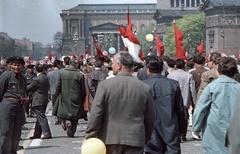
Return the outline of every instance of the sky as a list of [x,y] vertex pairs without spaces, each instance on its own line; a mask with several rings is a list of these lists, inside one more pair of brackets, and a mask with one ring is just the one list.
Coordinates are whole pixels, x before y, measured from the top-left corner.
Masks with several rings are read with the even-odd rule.
[[[62,23],[61,19],[60,14],[62,10],[66,10],[74,7],[80,4],[107,4],[112,3],[119,4],[123,4],[133,3],[131,0],[100,0],[102,1],[96,0],[0,0],[0,32],[6,32],[11,38],[20,39],[26,38],[33,42],[41,42],[45,45],[53,42],[53,37],[57,32],[62,30]],[[151,3],[157,3],[157,0],[135,0],[134,3]]]

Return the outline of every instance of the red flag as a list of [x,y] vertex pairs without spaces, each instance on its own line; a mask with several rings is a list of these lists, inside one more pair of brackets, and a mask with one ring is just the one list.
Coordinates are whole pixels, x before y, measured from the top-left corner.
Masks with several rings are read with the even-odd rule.
[[79,58],[80,61],[83,61],[84,57],[84,55],[80,55]]
[[98,45],[94,38],[93,34],[92,36],[93,42],[96,49],[97,53],[98,56],[103,55],[101,49]]
[[27,63],[30,65],[32,60],[32,59],[31,55],[29,55]]
[[197,45],[197,49],[200,55],[202,55],[204,52],[204,43],[202,41],[198,47]]
[[52,60],[52,55],[49,51],[48,53],[48,58],[51,63]]
[[88,47],[86,47],[85,51],[85,55],[89,54],[88,53]]
[[144,55],[142,51],[142,49],[140,49],[139,53],[139,57],[143,62],[144,58]]
[[175,37],[176,53],[176,59],[180,59],[187,60],[186,56],[185,55],[183,43],[183,39],[184,35],[177,27],[175,22],[174,24],[174,31]]
[[227,57],[227,56],[223,50],[221,53],[222,58],[223,57]]
[[78,57],[76,56],[78,55],[74,54],[73,53],[72,58],[76,59]]
[[156,41],[155,50],[156,48],[158,52],[158,56],[160,57],[164,55],[164,46],[159,37],[156,33],[155,35]]
[[127,47],[129,52],[132,56],[136,62],[141,62],[141,60],[139,56],[139,54],[141,47],[139,42],[137,38],[134,34],[132,30],[132,25],[129,12],[129,8],[128,11],[127,17],[128,19],[128,24],[126,28],[120,27],[120,25],[118,25],[118,28],[120,33],[122,37],[123,42],[125,46],[126,47]]

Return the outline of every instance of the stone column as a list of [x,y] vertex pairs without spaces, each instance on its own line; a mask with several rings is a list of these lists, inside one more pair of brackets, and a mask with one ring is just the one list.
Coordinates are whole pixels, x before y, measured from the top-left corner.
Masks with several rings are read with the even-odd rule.
[[82,38],[81,31],[81,19],[78,19],[78,37],[81,38]]
[[68,29],[67,33],[67,37],[71,37],[71,30],[70,23],[70,19],[67,19],[67,31]]

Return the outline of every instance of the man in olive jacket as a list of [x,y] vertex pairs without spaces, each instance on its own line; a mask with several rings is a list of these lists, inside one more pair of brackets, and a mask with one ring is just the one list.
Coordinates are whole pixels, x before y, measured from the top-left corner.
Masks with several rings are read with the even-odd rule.
[[153,99],[150,92],[150,88],[131,74],[131,69],[133,65],[133,59],[131,55],[127,52],[120,52],[114,56],[112,65],[114,77],[100,82],[93,102],[89,118],[88,125],[86,133],[86,138],[97,137],[105,143],[108,154],[119,153],[117,154],[125,153],[138,154],[143,153],[143,147],[147,144],[151,137],[151,135],[155,125],[155,111],[154,106]]
[[57,98],[55,104],[54,103],[53,115],[54,115],[63,119],[62,124],[61,124],[64,130],[67,130],[67,136],[72,137],[74,137],[75,132],[77,127],[78,119],[85,118],[84,104],[86,96],[85,83],[85,79],[83,74],[78,71],[76,67],[75,67],[78,62],[77,60],[73,59],[71,60],[70,61],[70,66],[61,71],[59,75],[58,82],[56,90],[56,94],[55,92]]

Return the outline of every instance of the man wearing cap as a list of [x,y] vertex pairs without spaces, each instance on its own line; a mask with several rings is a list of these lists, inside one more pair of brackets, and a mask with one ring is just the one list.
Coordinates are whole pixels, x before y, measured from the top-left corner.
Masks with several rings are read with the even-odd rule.
[[24,65],[25,63],[22,57],[14,57],[11,59],[12,63],[12,71],[8,71],[4,73],[0,76],[0,85],[1,83],[0,90],[0,124],[1,122],[0,129],[0,153],[3,154],[16,154],[16,153],[20,139],[22,127],[25,121],[24,111],[23,110],[23,106],[26,102],[26,88],[27,82],[26,78],[22,74],[23,69],[24,71]]
[[85,118],[86,116],[84,109],[84,104],[86,96],[85,82],[85,78],[83,73],[79,72],[76,67],[76,64],[79,62],[75,59],[71,59],[69,63],[69,67],[65,67],[67,68],[61,70],[58,78],[58,82],[55,94],[57,98],[54,105],[53,111],[53,115],[54,115],[61,118],[62,120],[62,126],[64,130],[67,130],[67,136],[70,137],[74,137],[76,130],[78,122],[78,119]]

